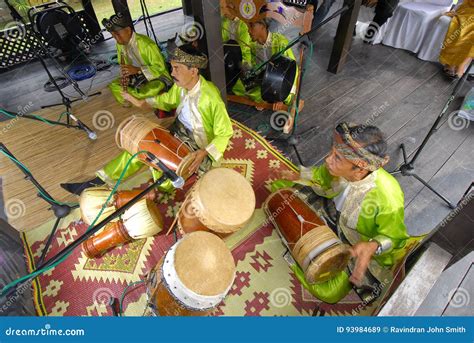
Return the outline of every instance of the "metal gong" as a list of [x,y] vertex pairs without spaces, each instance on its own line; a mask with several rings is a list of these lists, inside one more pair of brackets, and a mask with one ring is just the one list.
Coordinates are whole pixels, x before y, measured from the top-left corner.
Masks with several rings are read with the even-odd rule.
[[293,86],[296,74],[296,61],[295,61],[284,56],[281,56],[271,63],[268,63],[264,74],[261,88],[263,100],[270,103],[281,102],[287,98]]

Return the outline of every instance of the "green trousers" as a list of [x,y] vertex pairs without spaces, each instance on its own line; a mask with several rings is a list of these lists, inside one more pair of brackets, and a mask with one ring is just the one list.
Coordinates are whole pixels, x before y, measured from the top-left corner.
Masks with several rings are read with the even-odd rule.
[[[144,99],[149,97],[153,97],[159,94],[164,89],[164,85],[162,81],[157,80],[153,80],[148,82],[138,89],[130,87],[127,88],[128,93],[138,99]],[[108,86],[110,90],[115,98],[120,104],[124,104],[124,100],[121,94],[122,88],[120,83],[120,79],[116,79]]]

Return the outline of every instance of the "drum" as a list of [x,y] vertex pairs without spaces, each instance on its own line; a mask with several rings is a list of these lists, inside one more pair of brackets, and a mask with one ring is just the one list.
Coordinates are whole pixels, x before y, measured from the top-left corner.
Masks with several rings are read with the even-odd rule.
[[111,223],[105,226],[105,228],[95,235],[87,240],[83,244],[83,249],[88,258],[92,258],[100,256],[107,251],[121,244],[134,240],[151,237],[163,230],[163,221],[161,216],[155,203],[146,199],[142,199],[124,212],[120,220]]
[[[180,176],[186,179],[190,177],[189,167],[192,162],[190,155],[191,151],[187,145],[174,136],[167,130],[159,125],[145,118],[137,116],[131,116],[122,122],[117,129],[115,138],[118,146],[132,154],[142,151],[148,151],[153,154],[158,158],[169,168],[173,170]],[[149,163],[147,156],[145,154],[141,154],[137,157],[146,164],[150,165],[151,167],[156,168],[154,164]]]
[[[104,203],[106,202],[112,190],[107,187],[93,187],[84,190],[81,194],[79,202],[82,221],[88,225],[92,223],[99,213]],[[96,222],[97,224],[118,209],[122,207],[143,190],[137,189],[136,190],[124,191],[119,191],[115,193]],[[154,190],[146,194],[144,198],[153,201],[156,199],[158,191]],[[115,222],[118,218],[114,220]]]
[[178,214],[178,228],[182,234],[197,231],[210,231],[222,236],[230,234],[244,227],[251,218],[255,209],[256,201],[254,192],[249,182],[239,173],[234,170],[226,168],[215,168],[203,175],[194,185],[183,204]]
[[232,254],[223,241],[215,235],[207,232],[193,232],[185,236],[176,243],[170,249],[147,276],[145,281],[149,303],[154,314],[162,316],[198,316],[209,315],[212,309],[219,305],[226,296],[233,285],[235,274],[235,264]]
[[282,102],[288,97],[293,87],[297,69],[295,61],[284,56],[280,56],[272,63],[268,63],[263,77],[261,89],[262,97],[266,102],[271,103]]
[[314,284],[325,282],[335,276],[347,267],[350,256],[349,247],[341,242],[337,236],[314,211],[310,208],[308,204],[300,198],[295,190],[291,189],[281,189],[268,197],[263,206],[264,210],[274,225],[285,244],[290,251],[293,257],[305,273],[305,278],[309,283]]

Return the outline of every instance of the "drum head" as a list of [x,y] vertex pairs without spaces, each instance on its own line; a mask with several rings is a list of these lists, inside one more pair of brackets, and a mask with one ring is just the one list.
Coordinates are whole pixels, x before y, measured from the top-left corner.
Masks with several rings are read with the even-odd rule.
[[237,41],[233,40],[228,40],[224,45],[225,72],[226,80],[226,84],[227,90],[229,93],[237,81],[241,73],[242,58],[242,52],[240,47]]
[[196,185],[194,200],[194,204],[198,209],[198,215],[201,221],[212,230],[221,233],[227,233],[236,231],[245,225],[251,217],[255,209],[256,201],[254,192],[249,182],[239,173],[234,170],[226,168],[216,168],[206,173],[199,181]]
[[190,153],[189,155],[185,156],[180,164],[177,169],[176,172],[177,175],[182,177],[185,180],[187,180],[192,174],[189,168],[193,161],[194,160]]
[[314,284],[323,283],[336,276],[347,267],[350,257],[350,253],[347,245],[339,244],[322,253],[313,260],[305,271],[305,277],[309,284]]
[[290,59],[284,56],[281,56],[272,63],[268,63],[264,75],[261,88],[263,100],[270,103],[281,102],[285,100],[289,95],[294,83],[297,68],[296,65],[296,61]]
[[[110,188],[104,187],[94,187],[85,189],[81,194],[79,201],[81,216],[82,220],[88,225],[92,223],[99,213],[102,207],[105,203],[109,196],[111,192]],[[100,217],[96,222],[97,223],[104,219],[111,214],[116,210],[115,206],[108,205],[104,209]],[[117,218],[112,221],[120,220]],[[113,201],[113,197],[111,200]]]
[[215,296],[224,293],[232,285],[235,274],[235,263],[232,254],[223,241],[215,235],[207,232],[200,231],[191,233],[185,236],[180,240],[176,249],[174,262],[176,271],[179,278],[186,288],[200,295],[211,296]]

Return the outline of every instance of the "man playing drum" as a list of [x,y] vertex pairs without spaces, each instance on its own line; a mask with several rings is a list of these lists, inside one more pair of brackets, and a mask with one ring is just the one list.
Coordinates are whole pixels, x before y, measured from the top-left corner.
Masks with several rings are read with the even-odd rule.
[[[417,239],[408,235],[404,222],[404,195],[396,179],[382,168],[390,160],[386,154],[387,145],[382,133],[377,127],[361,125],[360,126],[341,123],[336,127],[333,146],[323,165],[308,168],[301,166],[299,176],[285,172],[284,180],[277,180],[272,185],[273,191],[286,187],[310,186],[302,189],[303,193],[311,189],[308,200],[320,213],[323,206],[314,205],[324,198],[332,200],[333,212],[336,212],[335,229],[342,241],[351,244],[351,253],[355,261],[350,277],[345,271],[326,282],[309,286],[301,269],[297,266],[292,267],[297,277],[308,290],[319,299],[329,303],[335,303],[342,299],[351,290],[351,283],[360,286],[371,284],[373,280],[367,279],[373,276],[381,283],[387,284],[392,278],[391,268],[406,254],[412,240]],[[323,216],[328,217],[329,208]],[[371,272],[366,274],[367,269]]]
[[[121,67],[121,75],[122,79],[116,79],[108,86],[117,101],[123,105],[124,99],[120,93],[125,86],[128,92],[136,97],[141,99],[153,96],[159,94],[164,88],[166,83],[171,85],[171,78],[167,69],[164,58],[155,42],[148,37],[134,32],[132,27],[124,15],[114,15],[109,19],[104,19],[102,23],[116,41],[118,61]],[[127,82],[131,76],[136,77],[140,77],[147,82],[138,88],[128,87],[122,83]]]
[[[288,44],[288,39],[283,34],[269,31],[269,24],[268,19],[261,19],[254,22],[249,22],[249,31],[251,39],[252,67],[255,67],[271,58],[271,56],[283,50]],[[255,102],[263,102],[262,95],[261,87],[259,87],[248,90],[246,95]],[[296,87],[298,76],[298,71],[293,83],[291,91],[287,98],[284,100],[284,104],[290,105],[296,93]],[[290,47],[283,55],[289,59],[296,60],[293,52]],[[283,103],[276,103],[274,106],[274,111],[282,108]]]
[[[198,70],[206,68],[208,60],[206,55],[202,54],[189,44],[177,48],[172,52],[170,57],[172,69],[172,76],[175,83],[168,92],[142,100],[136,98],[128,93],[122,92],[122,96],[136,106],[145,109],[157,108],[166,111],[176,109],[176,118],[170,130],[174,134],[194,150],[189,168],[190,172],[194,172],[199,169],[205,171],[213,165],[218,165],[233,133],[232,125],[224,103],[216,86],[202,76]],[[75,194],[80,194],[84,189],[106,183],[112,184],[118,179],[131,155],[126,150],[97,173],[97,178],[84,183],[66,184],[60,186]],[[124,176],[126,178],[137,172],[144,165],[140,160],[133,160]],[[155,179],[160,173],[159,171],[153,170]]]

